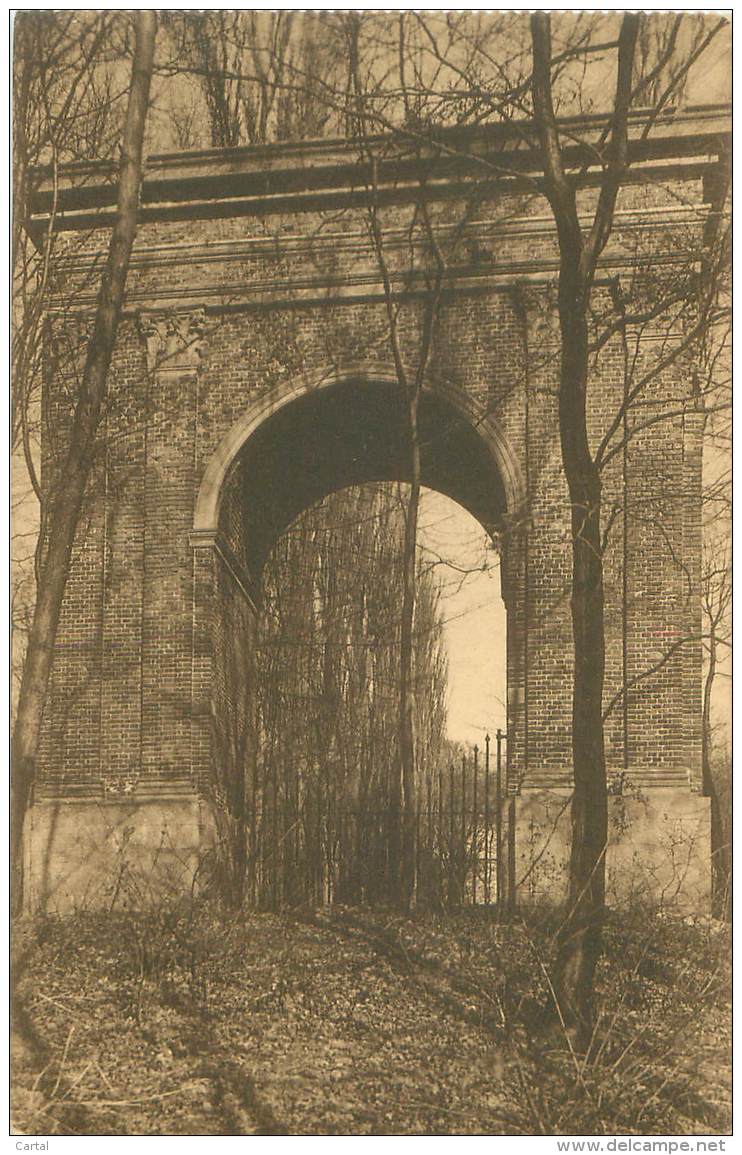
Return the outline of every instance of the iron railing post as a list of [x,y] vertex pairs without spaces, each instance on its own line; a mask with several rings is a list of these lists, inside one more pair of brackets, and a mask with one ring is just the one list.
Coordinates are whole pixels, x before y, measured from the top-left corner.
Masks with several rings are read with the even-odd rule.
[[460,840],[461,856],[458,875],[458,881],[459,901],[462,907],[465,903],[467,864],[466,821],[466,774],[467,766],[465,753],[462,753],[461,768],[460,813]]
[[495,793],[495,828],[496,850],[496,896],[498,915],[501,914],[503,897],[502,843],[502,732],[498,727],[496,734],[496,770]]
[[487,732],[485,736],[485,754],[484,811],[484,886],[485,904],[489,905],[491,897],[491,873],[490,852],[491,848],[490,840],[490,736]]
[[448,900],[449,908],[453,908],[454,902],[455,874],[454,866],[455,854],[454,846],[455,840],[454,795],[454,785],[455,769],[452,761],[450,765],[449,786],[449,839],[448,862]]
[[475,743],[473,754],[472,810],[473,816],[472,861],[472,904],[476,906],[477,898],[477,879],[479,860],[479,848],[478,839],[479,835],[478,824],[478,759],[479,747]]

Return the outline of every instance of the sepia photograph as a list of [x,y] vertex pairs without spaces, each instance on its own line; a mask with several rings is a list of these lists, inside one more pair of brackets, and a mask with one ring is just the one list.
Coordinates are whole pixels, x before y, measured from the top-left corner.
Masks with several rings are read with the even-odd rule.
[[731,378],[732,13],[727,10],[32,9],[9,10],[10,232],[10,1135],[18,1151],[82,1136],[505,1136],[557,1152],[640,1150],[617,1137],[677,1136],[685,1145],[641,1150],[720,1152],[732,1131]]

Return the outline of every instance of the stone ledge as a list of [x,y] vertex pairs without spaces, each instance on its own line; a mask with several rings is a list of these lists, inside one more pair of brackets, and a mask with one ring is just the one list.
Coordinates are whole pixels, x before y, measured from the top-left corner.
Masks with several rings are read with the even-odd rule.
[[38,783],[35,788],[34,805],[52,805],[60,803],[90,802],[125,803],[132,801],[138,802],[147,799],[180,798],[194,795],[197,789],[191,776],[143,775],[135,779],[126,780],[120,785],[107,780],[102,776],[64,776],[60,775]]

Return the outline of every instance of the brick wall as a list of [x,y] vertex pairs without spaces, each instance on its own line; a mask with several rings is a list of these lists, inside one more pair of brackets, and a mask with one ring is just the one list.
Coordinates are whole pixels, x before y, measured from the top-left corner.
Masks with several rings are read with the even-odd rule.
[[[129,790],[142,781],[185,778],[227,796],[251,747],[249,698],[256,598],[236,461],[213,539],[192,540],[194,507],[205,472],[224,437],[262,398],[278,396],[345,364],[391,362],[384,301],[366,282],[348,295],[353,277],[374,272],[373,258],[362,245],[363,215],[351,212],[338,222],[312,216],[209,221],[142,226],[112,372],[103,441],[74,555],[61,622],[41,753],[41,782],[88,782],[90,789]],[[555,257],[555,239],[542,201],[520,198],[479,205],[479,240],[464,250],[468,270],[493,274],[444,297],[429,369],[430,380],[457,387],[501,432],[525,482],[525,505],[499,512],[507,593],[511,784],[514,788],[567,782],[570,762],[571,663],[569,506],[561,470],[557,412],[558,346],[552,273],[527,279],[528,268]],[[698,773],[701,651],[698,642],[682,647],[650,677],[643,676],[670,642],[699,632],[700,451],[693,417],[657,422],[632,439],[604,471],[604,510],[611,523],[606,555],[606,704],[638,678],[634,689],[609,712],[605,741],[611,771],[634,773],[647,782]],[[625,349],[619,334],[601,350],[590,379],[590,429],[596,446],[624,395]],[[609,258],[647,262],[671,242],[657,215],[651,230],[618,227]],[[648,186],[625,189],[621,209],[646,211],[700,196],[700,184],[669,193]],[[644,421],[648,406],[676,408],[686,395],[687,381],[660,375],[626,422]],[[412,365],[418,356],[423,305],[410,297],[399,311],[403,353]],[[47,385],[44,414],[57,439],[65,433],[64,377],[58,372]],[[665,333],[641,338],[638,365],[650,366]],[[345,279],[345,286],[306,290],[319,277]],[[389,212],[387,226],[398,229],[406,218],[402,209]],[[373,474],[374,462],[359,460],[357,482]],[[461,460],[458,482],[463,495],[469,461]],[[402,269],[407,253],[400,245],[391,258]],[[440,209],[441,219],[455,220],[456,205]],[[438,434],[446,441],[444,409]]]

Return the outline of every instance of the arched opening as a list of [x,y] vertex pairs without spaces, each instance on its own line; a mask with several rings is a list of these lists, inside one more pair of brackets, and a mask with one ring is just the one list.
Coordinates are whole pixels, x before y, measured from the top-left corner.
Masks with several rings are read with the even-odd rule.
[[[253,537],[254,569],[260,555],[297,514],[331,491],[367,481],[405,480],[409,473],[405,429],[404,400],[393,368],[385,365],[350,367],[341,372],[329,371],[310,381],[275,389],[252,405],[221,441],[205,470],[196,503],[193,527],[197,534],[217,531],[226,487],[239,473],[247,483],[243,496],[254,504],[249,536]],[[424,382],[419,417],[422,452],[422,483],[453,498],[492,531],[501,528],[503,518],[519,509],[524,499],[524,485],[518,463],[496,421],[461,390],[450,385]]]
[[[372,494],[367,511],[379,518],[379,494],[388,496],[409,477],[404,399],[391,376],[358,374],[275,397],[228,435],[206,473],[197,508],[196,529],[214,536],[217,575],[213,685],[217,777],[226,812],[226,827],[236,831],[236,866],[251,899],[261,905],[310,899],[372,900],[383,896],[385,780],[394,739],[388,724],[371,731],[358,766],[350,764],[347,750],[340,756],[326,720],[325,742],[315,734],[311,758],[296,735],[296,723],[317,727],[317,718],[336,719],[352,678],[363,683],[360,694],[390,697],[391,685],[381,685],[377,652],[393,652],[393,612],[380,627],[388,632],[383,644],[373,634],[373,593],[392,584],[393,548],[361,596],[353,623],[342,624],[347,633],[324,654],[331,668],[301,674],[280,708],[269,717],[265,707],[266,674],[263,584],[267,565],[271,597],[281,594],[274,549],[291,526],[301,540],[309,510],[317,530],[316,511],[333,503],[335,517],[348,492]],[[455,391],[427,388],[420,403],[423,483],[431,496],[444,495],[461,516],[476,519],[493,557],[516,499],[515,474],[498,431]],[[471,740],[441,749],[420,768],[419,865],[437,855],[433,869],[440,875],[443,861],[458,876],[427,888],[450,900],[477,886],[480,835],[478,813],[488,810],[494,820],[485,838],[479,901],[494,895],[488,838],[494,841],[495,790],[503,790],[494,745],[485,763],[485,717],[478,752]],[[316,626],[325,611],[327,558],[314,551],[311,574],[301,596],[305,618],[289,629],[288,647],[317,648]],[[367,549],[362,532],[344,560],[346,589],[362,584],[357,552]],[[354,671],[337,657],[337,645],[366,654]],[[381,531],[401,546],[402,520],[391,516]],[[428,575],[426,614],[441,590]],[[289,560],[289,576],[303,564],[298,551]],[[419,711],[419,729],[436,723]],[[439,553],[440,541],[428,545],[428,558]],[[334,698],[316,709],[316,700],[325,694]],[[443,630],[444,623],[433,617],[431,628]],[[472,560],[459,558],[460,574]],[[360,506],[353,516],[363,524]]]

